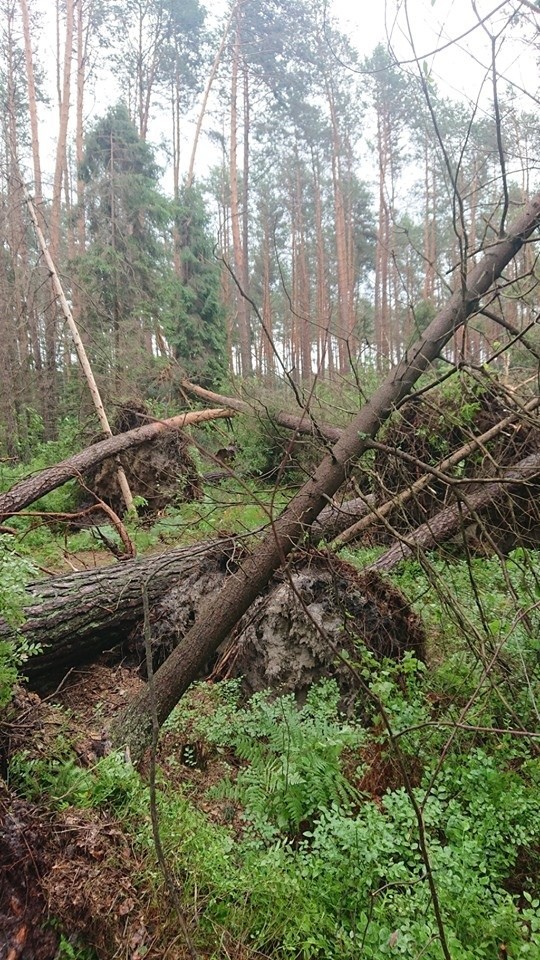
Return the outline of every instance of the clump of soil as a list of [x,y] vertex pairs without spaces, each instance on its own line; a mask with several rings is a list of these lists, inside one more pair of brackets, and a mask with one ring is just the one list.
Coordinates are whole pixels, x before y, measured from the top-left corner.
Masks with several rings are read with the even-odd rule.
[[[119,823],[104,813],[93,810],[74,809],[56,814],[55,831],[60,842],[49,870],[41,882],[50,913],[61,921],[65,930],[74,931],[93,947],[101,957],[113,957],[121,954],[135,958],[162,956],[155,948],[158,938],[156,929],[157,911],[151,906],[148,889],[142,897],[131,878],[140,865]],[[158,946],[163,949],[163,941]]]
[[[398,590],[376,572],[359,573],[351,565],[337,560],[333,554],[310,550],[298,554],[287,571],[276,574],[265,593],[256,601],[240,622],[233,637],[221,651],[212,676],[219,679],[230,676],[242,676],[246,695],[262,689],[271,689],[277,693],[293,692],[301,702],[311,685],[324,677],[335,677],[342,694],[342,706],[349,709],[358,693],[358,681],[340,655],[344,654],[354,662],[360,661],[362,648],[366,647],[378,657],[401,658],[407,650],[423,659],[425,639],[421,621]],[[206,568],[183,580],[182,586],[169,592],[153,610],[152,640],[155,664],[159,664],[181,640],[193,622],[204,600],[220,588],[228,570],[214,558],[208,558]],[[205,673],[213,668],[207,663]]]
[[10,960],[53,960],[57,949],[59,936],[49,925],[45,896],[41,884],[41,876],[46,870],[46,835],[50,828],[33,806],[9,794],[6,788],[0,783],[0,957]]
[[[203,496],[202,484],[195,463],[190,455],[185,435],[179,430],[168,430],[159,434],[156,438],[120,455],[119,460],[124,469],[133,496],[145,498],[146,504],[138,509],[140,514],[154,516],[175,500],[188,501],[199,499]],[[116,461],[112,459],[104,462],[88,476],[87,485],[117,513],[121,515],[124,509],[124,503],[119,490],[116,475]],[[115,435],[155,421],[144,404],[137,401],[122,406],[112,428]]]
[[[170,914],[157,900],[154,887],[141,876],[140,885],[132,878],[143,873],[143,852],[136,850],[120,822],[104,810],[71,807],[54,811],[22,799],[0,782],[0,960],[56,960],[61,931],[75,948],[79,941],[95,949],[98,958],[128,956],[134,960],[161,960],[178,934],[172,904]],[[121,665],[109,665],[105,656],[96,664],[71,674],[53,699],[67,708],[67,712],[19,689],[0,727],[0,739],[6,742],[7,754],[23,749],[32,761],[55,757],[55,744],[60,734],[65,742],[74,742],[83,765],[93,766],[98,758],[86,746],[99,731],[104,711],[108,720],[143,683],[135,672]],[[174,957],[183,960],[190,955],[179,942]]]
[[[422,464],[435,465],[475,437],[480,436],[515,410],[509,403],[506,391],[494,382],[482,387],[476,380],[462,376],[452,391],[442,388],[408,400],[388,425],[384,435],[385,450],[377,450],[374,457],[371,490],[380,504],[408,488],[426,472]],[[487,444],[473,451],[455,469],[444,471],[464,481],[495,479],[506,469],[540,448],[540,429],[528,418],[506,428]],[[540,541],[540,516],[537,509],[538,488],[530,483],[512,487],[511,502],[488,513],[485,524],[493,541],[505,551],[519,545],[537,545]],[[455,503],[455,489],[465,496],[473,487],[462,483],[456,488],[433,475],[428,485],[391,513],[389,520],[395,530],[405,534],[433,517],[446,506]],[[391,533],[384,525],[374,524],[367,535],[370,542],[387,543],[394,539]],[[472,541],[473,548],[480,546],[481,537],[475,536]]]
[[288,574],[277,575],[267,595],[258,599],[240,623],[232,644],[223,656],[217,671],[218,676],[241,676],[247,695],[266,688],[281,693],[294,692],[299,701],[303,702],[310,686],[325,677],[334,677],[340,687],[342,708],[348,711],[353,708],[359,692],[359,681],[346,661],[359,664],[364,646],[379,658],[401,659],[408,650],[422,659],[425,653],[425,634],[420,620],[399,590],[375,572],[359,573],[350,565],[329,554],[312,551],[295,560]]
[[[4,960],[53,960],[58,955],[59,925],[68,937],[75,935],[96,950],[98,957],[126,956],[156,960],[164,956],[172,931],[164,929],[164,922],[149,886],[140,891],[131,878],[140,870],[140,856],[133,850],[121,825],[105,812],[73,808],[55,813],[47,813],[9,793],[3,786],[0,791],[0,957]],[[180,947],[175,957],[189,956]]]

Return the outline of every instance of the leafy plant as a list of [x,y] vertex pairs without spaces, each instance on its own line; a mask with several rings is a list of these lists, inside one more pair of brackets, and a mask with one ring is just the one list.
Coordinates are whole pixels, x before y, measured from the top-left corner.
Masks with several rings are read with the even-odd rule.
[[[246,708],[238,709],[235,700],[238,695],[237,685],[224,687],[225,697],[210,716],[191,717],[191,733],[217,747],[228,747],[244,764],[235,778],[219,785],[214,792],[216,796],[227,797],[241,803],[256,835],[268,842],[279,833],[295,836],[323,809],[333,808],[349,810],[357,798],[356,791],[343,772],[342,757],[345,750],[356,748],[364,739],[364,732],[356,725],[345,722],[338,711],[339,691],[335,682],[328,680],[316,685],[309,692],[304,706],[298,707],[292,694],[274,698],[268,693],[254,694]],[[177,713],[171,723],[177,727],[181,717]]]
[[[25,584],[36,575],[36,570],[30,562],[16,554],[5,536],[0,536],[0,618],[13,628],[20,627],[24,621],[24,606],[28,601],[28,596],[25,591]],[[12,689],[18,675],[18,670],[27,658],[38,649],[35,644],[31,644],[15,629],[9,639],[0,640],[0,708],[4,707],[11,699]]]

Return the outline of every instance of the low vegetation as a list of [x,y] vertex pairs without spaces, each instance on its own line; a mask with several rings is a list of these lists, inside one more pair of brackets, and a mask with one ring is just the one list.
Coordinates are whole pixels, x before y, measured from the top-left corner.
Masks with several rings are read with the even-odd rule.
[[[58,957],[111,957],[132,938],[136,956],[164,956],[174,941],[176,957],[188,956],[175,919],[175,891],[199,956],[247,958],[408,958],[490,960],[495,957],[534,958],[540,955],[540,823],[537,814],[540,767],[537,744],[539,694],[537,602],[540,566],[536,552],[518,548],[507,558],[437,558],[404,564],[392,578],[420,613],[429,634],[427,665],[407,653],[401,663],[377,660],[360,645],[349,663],[362,684],[355,708],[344,717],[336,684],[327,680],[313,687],[301,706],[290,696],[260,693],[245,701],[240,680],[196,684],[165,723],[157,750],[157,768],[136,770],[124,755],[82,757],[76,711],[66,711],[58,691],[38,737],[13,749],[7,777],[10,789],[44,817],[56,867],[45,880],[49,906],[61,938]],[[3,616],[21,617],[21,583],[34,571],[2,541],[5,557],[1,591]],[[2,662],[4,700],[27,653],[23,648]],[[73,897],[65,883],[84,868],[92,879]],[[373,553],[348,548],[342,555],[362,569]],[[103,700],[90,707],[89,729],[99,729]],[[160,865],[152,823],[153,806],[167,872]],[[68,830],[70,844],[58,840]]]

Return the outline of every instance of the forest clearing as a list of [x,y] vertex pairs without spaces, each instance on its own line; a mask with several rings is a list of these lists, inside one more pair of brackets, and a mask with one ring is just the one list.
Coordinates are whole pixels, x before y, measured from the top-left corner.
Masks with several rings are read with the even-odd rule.
[[538,80],[540,5],[530,0],[386,0],[363,27],[357,11],[317,0],[228,0],[215,9],[196,0],[2,0],[2,57],[0,343],[0,960],[540,960],[540,467],[539,316],[540,140]]

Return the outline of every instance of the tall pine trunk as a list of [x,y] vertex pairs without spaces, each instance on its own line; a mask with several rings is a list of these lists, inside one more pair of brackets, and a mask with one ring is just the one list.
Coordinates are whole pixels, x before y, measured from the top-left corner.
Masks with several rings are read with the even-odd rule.
[[[238,283],[242,286],[247,276],[247,252],[244,246],[242,232],[245,239],[245,223],[241,208],[239,192],[238,149],[238,94],[241,51],[240,28],[238,21],[239,13],[238,11],[233,51],[231,78],[230,150],[230,188],[231,222],[234,270]],[[240,360],[240,372],[243,377],[249,377],[252,372],[251,339],[248,303],[237,288],[236,297]],[[244,137],[248,136],[245,129]]]

